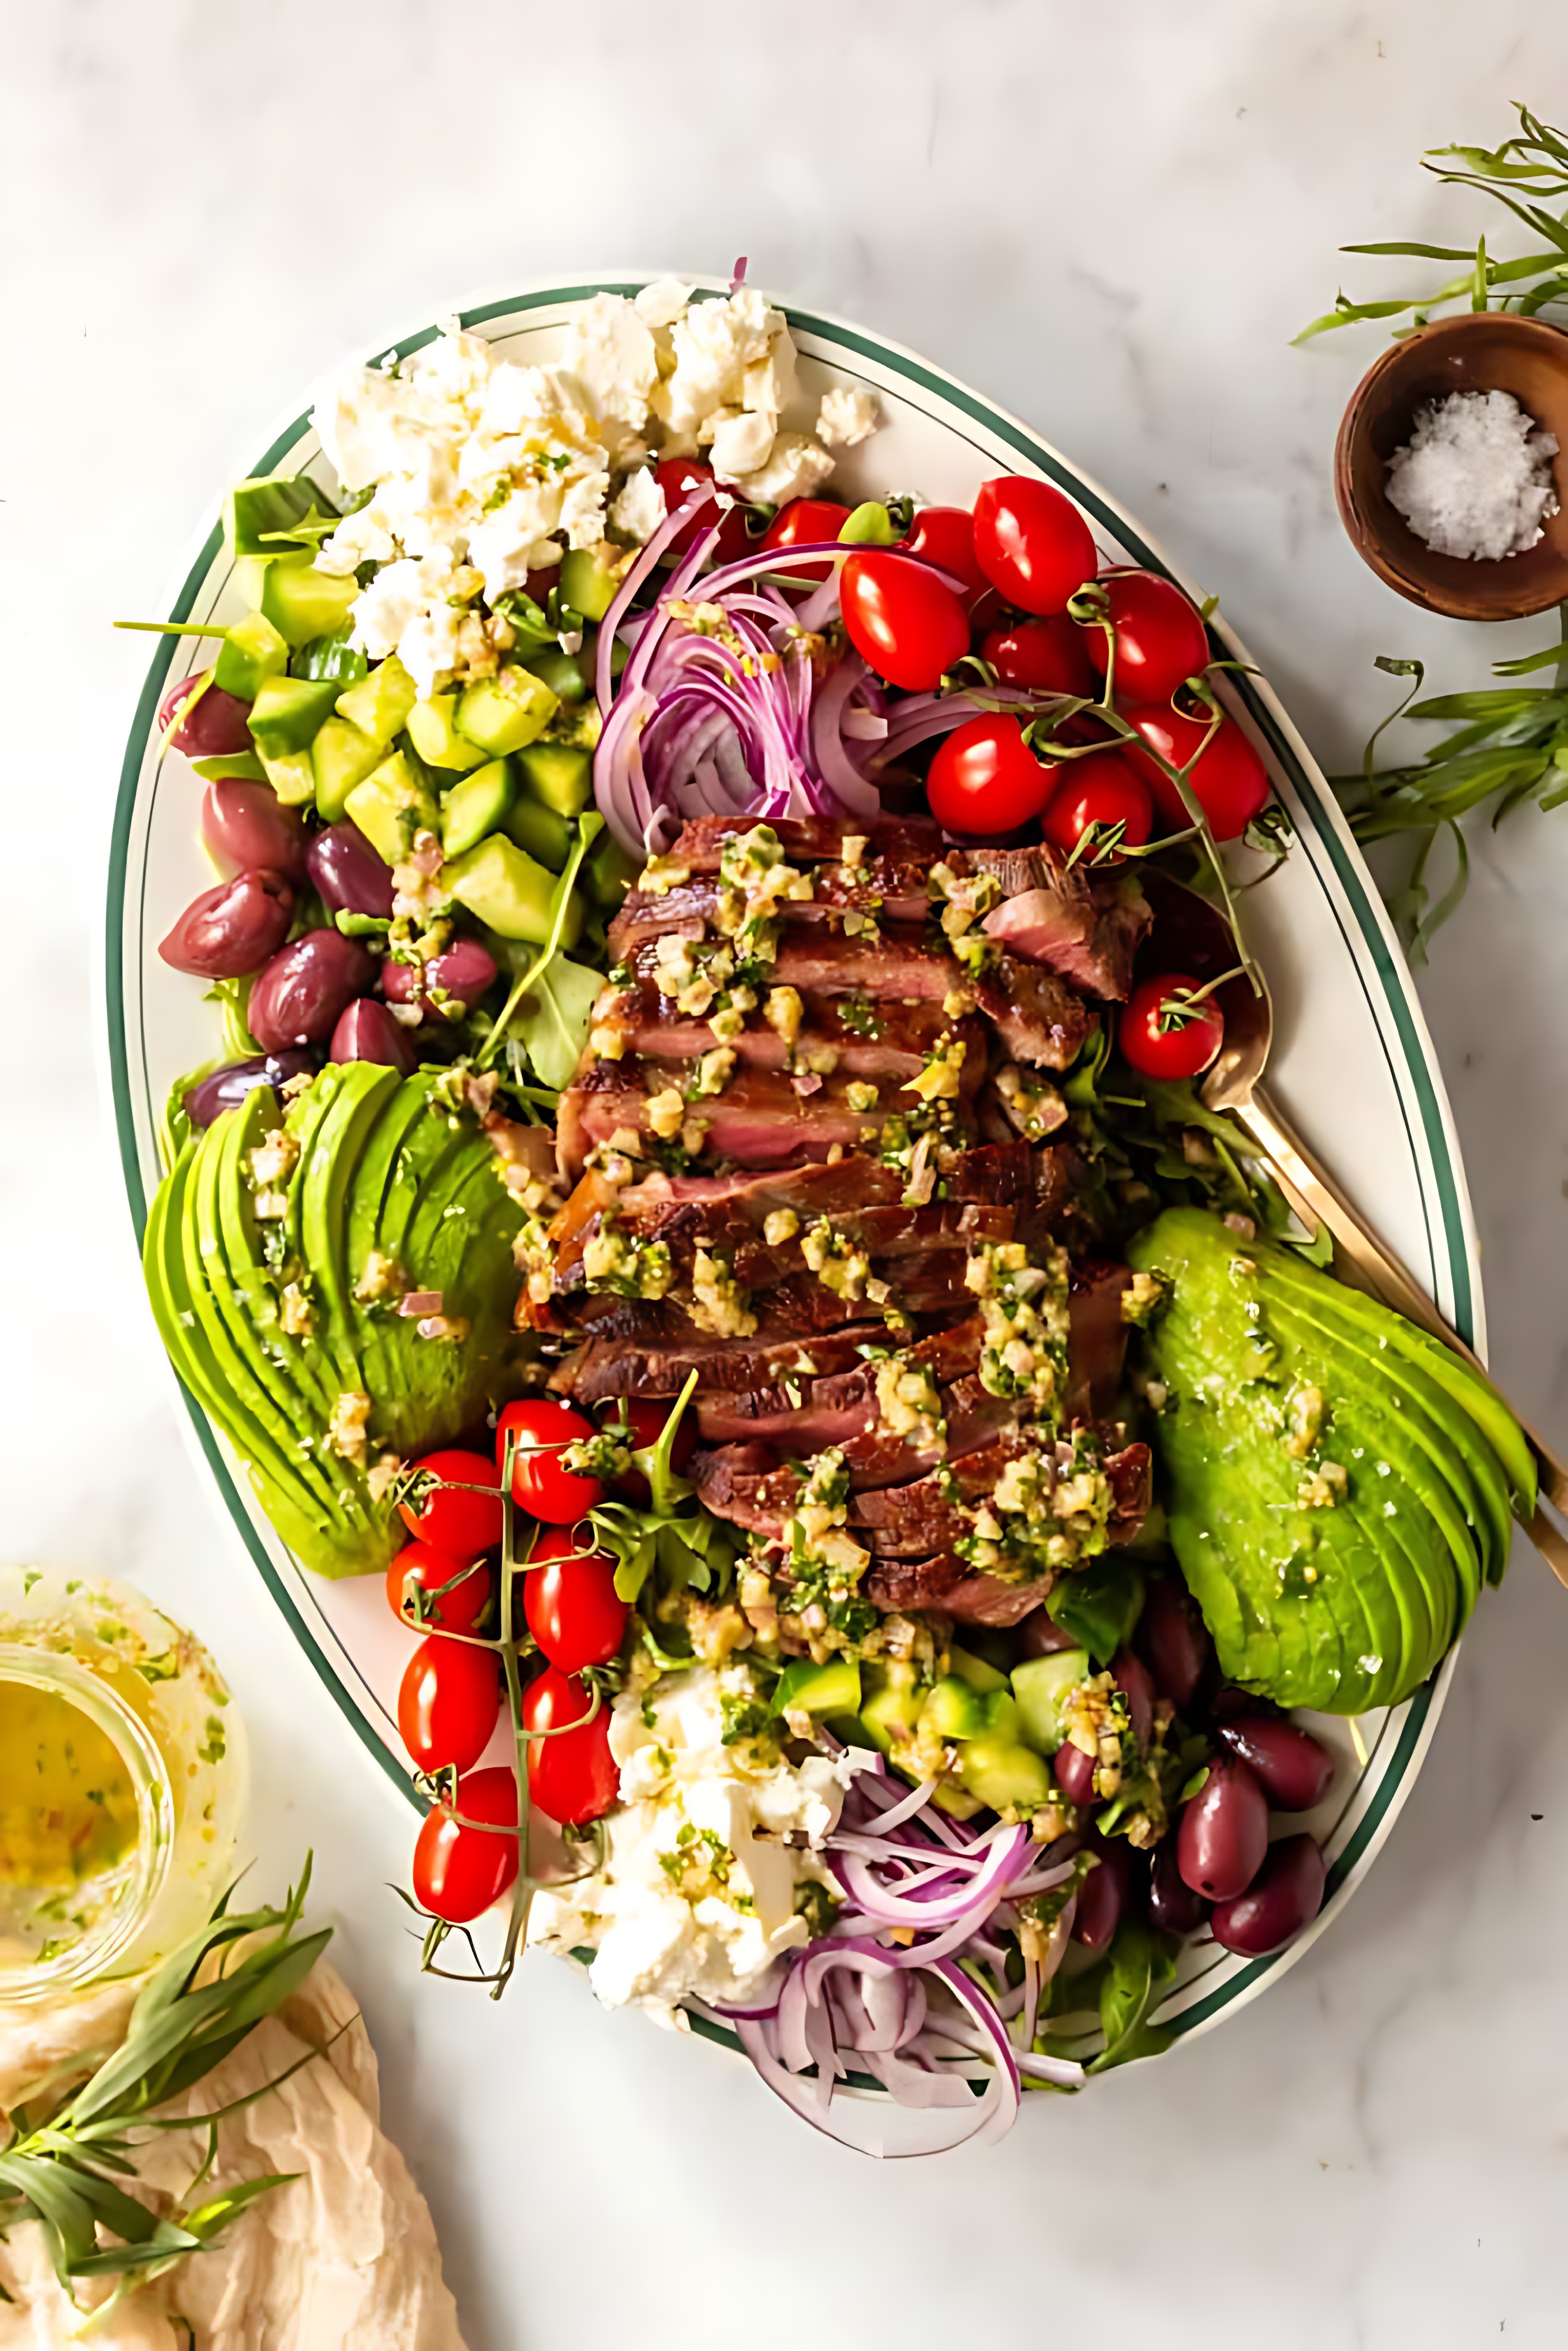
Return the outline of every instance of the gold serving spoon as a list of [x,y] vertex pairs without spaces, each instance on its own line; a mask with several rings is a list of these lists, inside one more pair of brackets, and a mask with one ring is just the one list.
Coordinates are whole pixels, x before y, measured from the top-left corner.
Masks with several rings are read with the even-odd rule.
[[[1259,1145],[1291,1207],[1311,1235],[1328,1228],[1343,1263],[1373,1293],[1458,1353],[1486,1378],[1518,1421],[1538,1466],[1541,1499],[1526,1531],[1560,1582],[1568,1588],[1568,1541],[1545,1513],[1544,1501],[1568,1514],[1568,1467],[1502,1393],[1469,1346],[1448,1322],[1407,1269],[1353,1205],[1292,1129],[1262,1084],[1271,1045],[1273,1009],[1260,973],[1257,991],[1244,976],[1226,980],[1214,990],[1226,1021],[1223,1048],[1200,1086],[1200,1098],[1209,1111],[1233,1114]],[[1150,866],[1141,878],[1173,963],[1203,980],[1234,968],[1239,960],[1235,936],[1222,911],[1188,888]]]

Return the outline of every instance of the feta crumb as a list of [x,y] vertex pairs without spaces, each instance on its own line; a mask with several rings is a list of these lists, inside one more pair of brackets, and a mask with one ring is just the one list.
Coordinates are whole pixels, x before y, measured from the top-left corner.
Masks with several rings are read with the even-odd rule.
[[822,395],[816,428],[818,437],[829,449],[853,445],[870,435],[881,423],[877,396],[867,388],[840,384]]
[[616,528],[640,544],[649,539],[668,517],[664,495],[650,467],[643,466],[629,475],[627,481],[609,510],[609,519]]

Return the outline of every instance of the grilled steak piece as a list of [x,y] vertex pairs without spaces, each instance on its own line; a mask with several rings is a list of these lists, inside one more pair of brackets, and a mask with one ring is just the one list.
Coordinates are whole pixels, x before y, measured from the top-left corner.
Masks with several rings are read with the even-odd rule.
[[[742,1064],[776,1070],[837,1071],[849,1077],[902,1081],[918,1076],[931,1053],[955,1027],[938,1001],[873,1003],[812,992],[803,996],[801,1021],[791,1050],[779,1031],[763,1021],[749,1025],[729,1041]],[[640,1056],[666,1061],[691,1060],[720,1047],[708,1020],[685,1017],[650,986],[624,993],[606,1024],[623,1035],[627,1050]]]
[[1023,851],[970,851],[968,859],[977,871],[992,872],[1005,893],[1004,901],[984,918],[983,930],[1012,955],[1044,966],[1096,997],[1122,1000],[1129,993],[1134,956],[1152,921],[1152,912],[1133,875],[1093,875],[1082,866],[1070,868],[1053,848],[1045,846]]
[[[895,1107],[896,1092],[889,1088],[871,1108],[855,1108],[848,1099],[848,1089],[862,1082],[845,1074],[793,1079],[782,1072],[738,1066],[720,1093],[685,1100],[689,1071],[683,1063],[594,1061],[566,1089],[558,1109],[558,1148],[570,1177],[576,1178],[592,1148],[624,1132],[640,1136],[657,1134],[651,1104],[674,1093],[678,1116],[673,1134],[694,1122],[702,1131],[703,1154],[754,1166],[823,1157],[834,1144],[845,1151],[873,1138]],[[974,1046],[972,1092],[984,1073],[983,1048]]]
[[977,1575],[968,1564],[949,1552],[921,1561],[878,1560],[862,1585],[862,1595],[880,1610],[903,1612],[940,1610],[957,1622],[1010,1628],[1043,1603],[1056,1582],[1054,1574],[1024,1583],[1009,1583],[991,1575]]
[[1103,1417],[1112,1408],[1121,1387],[1130,1329],[1122,1315],[1122,1298],[1132,1283],[1132,1273],[1124,1265],[1091,1260],[1072,1266],[1070,1292],[1069,1381],[1066,1408],[1071,1417],[1088,1419]]
[[[901,864],[925,874],[944,854],[939,829],[933,820],[912,818],[882,817],[870,823],[815,815],[805,819],[769,819],[787,862],[796,865],[841,861],[843,840],[856,834],[867,844],[861,864],[868,871]],[[687,821],[667,852],[672,863],[685,864],[694,875],[718,872],[725,842],[746,836],[758,820],[744,816],[708,816]]]
[[[796,1379],[737,1393],[700,1388],[695,1399],[704,1441],[714,1444],[754,1438],[786,1439],[793,1449],[816,1448],[844,1442],[876,1418],[878,1362],[873,1356],[847,1370],[830,1372],[804,1383]],[[901,1353],[901,1360],[910,1367],[928,1369],[941,1390],[967,1383],[977,1364],[983,1328],[978,1316],[933,1333]],[[868,1343],[879,1357],[887,1344],[885,1331]]]
[[885,1345],[888,1333],[880,1320],[857,1322],[824,1333],[758,1334],[738,1342],[686,1334],[622,1340],[614,1336],[590,1338],[558,1366],[549,1382],[551,1389],[586,1405],[624,1395],[675,1396],[695,1369],[705,1391],[746,1393],[861,1365],[862,1345]]
[[979,1009],[992,1021],[1014,1058],[1035,1066],[1060,1071],[1070,1068],[1097,1022],[1097,1015],[1053,971],[1003,953],[969,987]]

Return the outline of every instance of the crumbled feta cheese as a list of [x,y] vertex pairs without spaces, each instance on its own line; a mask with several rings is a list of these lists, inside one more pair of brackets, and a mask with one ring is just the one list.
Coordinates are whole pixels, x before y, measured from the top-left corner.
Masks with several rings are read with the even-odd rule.
[[623,297],[603,292],[594,297],[570,327],[559,365],[583,387],[588,406],[601,423],[612,420],[639,432],[647,420],[648,400],[658,381],[657,355],[650,324],[633,302]]
[[880,423],[879,404],[875,393],[863,387],[841,385],[834,387],[822,396],[816,428],[818,437],[829,448],[853,445],[870,435]]
[[833,458],[817,441],[797,434],[780,433],[776,436],[768,460],[756,471],[736,477],[733,486],[748,503],[784,504],[798,497],[813,496],[833,471]]
[[718,412],[709,439],[711,460],[716,475],[727,482],[753,473],[767,464],[774,446],[775,428],[766,416],[737,411]]
[[633,305],[640,316],[652,329],[669,327],[684,314],[695,288],[667,276],[644,287],[633,298]]
[[631,475],[610,509],[610,522],[624,535],[641,544],[649,539],[667,517],[667,502],[652,469],[643,465]]

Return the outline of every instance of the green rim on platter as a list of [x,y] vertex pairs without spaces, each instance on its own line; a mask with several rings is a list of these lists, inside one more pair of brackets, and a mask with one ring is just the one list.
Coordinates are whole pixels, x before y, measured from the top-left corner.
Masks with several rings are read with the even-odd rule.
[[[1473,1342],[1479,1321],[1479,1295],[1466,1189],[1441,1082],[1407,974],[1365,869],[1328,789],[1270,689],[1255,677],[1233,672],[1234,689],[1285,783],[1299,844],[1328,903],[1373,1017],[1404,1120],[1420,1195],[1434,1291],[1460,1333]],[[108,1040],[114,1113],[129,1202],[139,1241],[156,1163],[150,1143],[162,1102],[152,1092],[144,1034],[128,1035],[127,954],[143,955],[145,862],[136,871],[137,903],[128,907],[136,827],[158,704],[180,639],[163,638],[153,654],[127,742],[110,841],[106,935]],[[1160,2016],[1177,2035],[1196,2030],[1254,1994],[1273,1972],[1291,1963],[1323,1928],[1385,1834],[1431,1735],[1451,1667],[1451,1656],[1417,1693],[1387,1715],[1327,1844],[1341,1839],[1327,1874],[1327,1897],[1316,1928],[1281,1953],[1248,1963],[1223,1957],[1176,1988]],[[860,360],[902,396],[927,395],[925,413],[990,458],[1003,451],[1062,487],[1139,564],[1178,580],[1180,576],[1113,502],[1021,422],[904,348],[824,316],[783,305],[798,346],[850,375]],[[420,1802],[406,1768],[349,1684],[269,1546],[203,1410],[186,1394],[192,1425],[225,1507],[261,1575],[324,1682],[371,1754],[412,1804]],[[632,294],[646,279],[616,277],[537,287],[478,305],[459,314],[467,328],[612,292]],[[166,617],[189,620],[222,555],[221,531],[215,523],[196,552]],[[250,469],[258,475],[277,469],[310,428],[303,414],[281,430]],[[435,339],[434,324],[391,346],[401,358]],[[1223,623],[1215,632],[1224,654],[1245,659],[1239,642]],[[739,2048],[733,2035],[697,2022],[703,2036]]]

